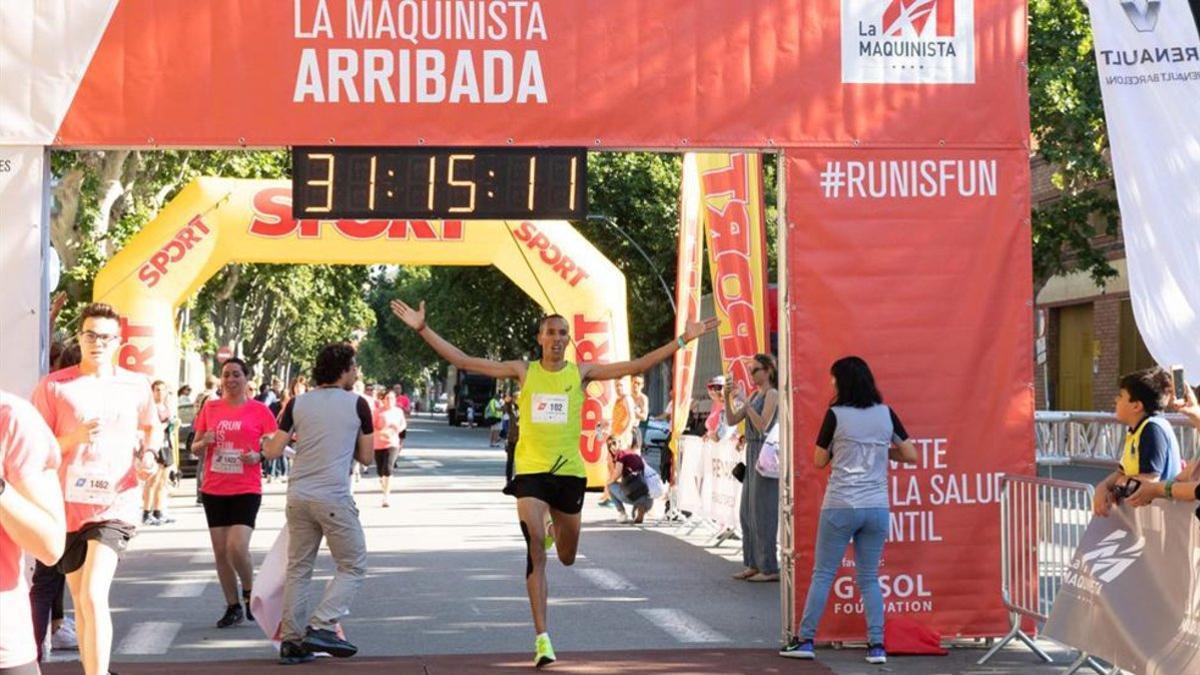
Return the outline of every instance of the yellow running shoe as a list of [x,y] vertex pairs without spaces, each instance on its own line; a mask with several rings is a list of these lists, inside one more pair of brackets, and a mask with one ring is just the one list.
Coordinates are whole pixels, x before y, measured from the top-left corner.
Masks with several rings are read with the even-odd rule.
[[535,659],[534,664],[536,668],[541,668],[555,662],[556,658],[548,634],[544,633],[537,636],[535,644]]

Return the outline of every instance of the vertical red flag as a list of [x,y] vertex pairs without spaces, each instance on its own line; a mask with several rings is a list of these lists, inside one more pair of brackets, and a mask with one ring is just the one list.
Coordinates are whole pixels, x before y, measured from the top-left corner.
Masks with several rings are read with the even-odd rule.
[[762,175],[761,156],[753,153],[702,153],[697,155],[701,184],[715,311],[719,321],[719,340],[724,372],[731,373],[734,381],[743,383],[749,391],[753,386],[749,373],[748,359],[757,353],[768,352],[769,342],[766,332],[766,276],[767,270],[764,213],[762,202]]

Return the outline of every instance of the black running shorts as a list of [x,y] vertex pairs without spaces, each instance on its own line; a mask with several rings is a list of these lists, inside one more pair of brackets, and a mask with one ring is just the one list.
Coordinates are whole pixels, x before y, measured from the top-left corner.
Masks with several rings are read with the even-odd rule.
[[116,520],[86,523],[80,530],[67,533],[64,552],[56,566],[61,573],[69,574],[80,569],[86,560],[89,540],[94,540],[112,549],[121,557],[136,532],[135,525]]
[[261,505],[261,494],[215,495],[202,493],[202,500],[208,527],[211,528],[241,525],[254,529],[257,514]]
[[586,478],[545,473],[516,475],[503,490],[504,493],[517,498],[531,497],[547,503],[551,508],[566,514],[576,514],[581,511],[587,484]]
[[375,450],[375,462],[378,476],[383,477],[390,477],[392,474],[392,468],[400,450],[396,447],[390,447],[388,448]]

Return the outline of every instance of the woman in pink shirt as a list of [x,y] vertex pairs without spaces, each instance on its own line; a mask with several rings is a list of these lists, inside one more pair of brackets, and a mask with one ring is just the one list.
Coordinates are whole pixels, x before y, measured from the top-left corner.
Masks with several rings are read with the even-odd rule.
[[[276,420],[267,406],[248,397],[247,382],[250,374],[245,361],[232,357],[223,364],[221,374],[221,398],[208,401],[194,422],[195,438],[192,448],[204,464],[202,498],[214,553],[217,571],[227,605],[225,613],[217,623],[219,629],[239,624],[246,618],[253,620],[250,609],[253,569],[249,546],[262,496],[261,439],[277,430]],[[237,583],[240,577],[245,611],[238,599]]]
[[376,466],[382,489],[382,507],[389,507],[390,480],[392,469],[400,450],[403,436],[407,428],[407,421],[403,409],[398,406],[395,393],[389,390],[384,390],[374,411],[374,445]]

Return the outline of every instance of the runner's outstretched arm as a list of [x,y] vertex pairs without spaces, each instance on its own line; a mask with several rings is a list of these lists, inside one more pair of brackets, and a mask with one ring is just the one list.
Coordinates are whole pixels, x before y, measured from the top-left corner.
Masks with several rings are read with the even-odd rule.
[[390,304],[393,312],[398,318],[415,331],[432,347],[437,354],[460,370],[481,373],[499,379],[509,378],[523,380],[526,367],[524,361],[496,361],[468,355],[439,335],[425,323],[425,304],[422,300],[416,310],[400,300],[392,300]]
[[611,363],[580,364],[580,376],[585,381],[599,381],[616,379],[630,375],[639,374],[671,356],[688,342],[714,329],[718,324],[717,317],[711,317],[703,321],[688,322],[683,334],[667,344],[634,360]]

